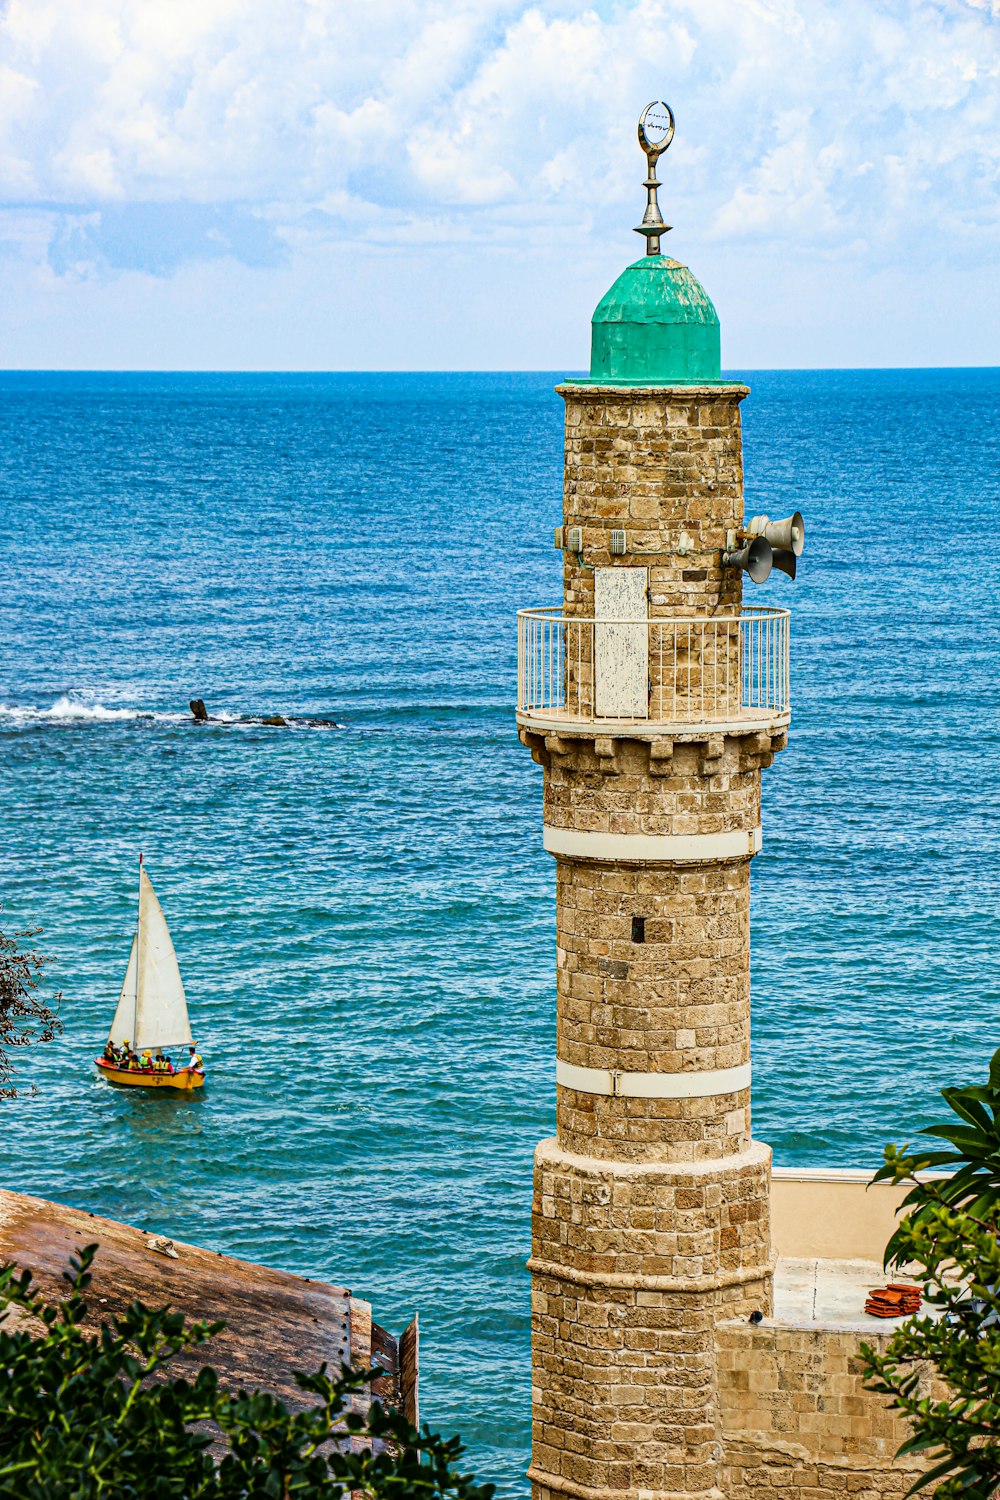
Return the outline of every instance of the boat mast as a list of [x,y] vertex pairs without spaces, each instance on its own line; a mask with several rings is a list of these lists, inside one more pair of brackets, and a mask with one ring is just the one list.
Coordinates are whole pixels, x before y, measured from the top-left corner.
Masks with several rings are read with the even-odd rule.
[[131,1042],[133,1051],[138,1055],[137,1023],[138,1019],[138,1000],[139,978],[141,966],[140,958],[141,936],[141,881],[143,857],[140,851],[139,860],[139,887],[136,928],[136,957],[135,990],[132,1035]]

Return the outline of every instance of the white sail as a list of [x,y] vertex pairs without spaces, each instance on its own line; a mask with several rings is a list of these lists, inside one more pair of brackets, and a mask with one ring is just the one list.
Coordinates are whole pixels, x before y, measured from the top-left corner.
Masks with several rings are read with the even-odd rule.
[[183,985],[174,949],[163,913],[144,868],[140,872],[138,947],[138,999],[132,1048],[139,1053],[146,1049],[166,1048],[193,1043]]
[[120,1047],[127,1041],[132,1042],[137,1000],[137,939],[134,935],[125,976],[108,1040],[116,1046]]

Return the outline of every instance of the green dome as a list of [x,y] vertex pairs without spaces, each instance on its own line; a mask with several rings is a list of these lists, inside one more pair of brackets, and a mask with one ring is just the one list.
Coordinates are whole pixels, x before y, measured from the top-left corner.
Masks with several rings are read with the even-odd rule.
[[721,377],[720,336],[719,320],[711,300],[687,267],[663,255],[648,255],[626,268],[598,305],[592,318],[592,353],[589,383],[665,384],[719,382]]

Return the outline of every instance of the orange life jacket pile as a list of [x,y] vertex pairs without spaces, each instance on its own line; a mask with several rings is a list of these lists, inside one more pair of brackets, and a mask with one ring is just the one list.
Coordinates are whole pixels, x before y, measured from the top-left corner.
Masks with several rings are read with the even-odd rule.
[[884,1318],[894,1318],[910,1315],[920,1310],[922,1299],[920,1287],[903,1283],[890,1283],[884,1288],[872,1290],[865,1304],[865,1312],[873,1316]]

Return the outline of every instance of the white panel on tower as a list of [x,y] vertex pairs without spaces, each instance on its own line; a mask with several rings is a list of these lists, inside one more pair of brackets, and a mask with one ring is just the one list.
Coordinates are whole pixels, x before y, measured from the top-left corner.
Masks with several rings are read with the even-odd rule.
[[595,575],[595,670],[595,713],[600,718],[647,718],[649,670],[647,621],[648,613],[648,568],[595,568]]

